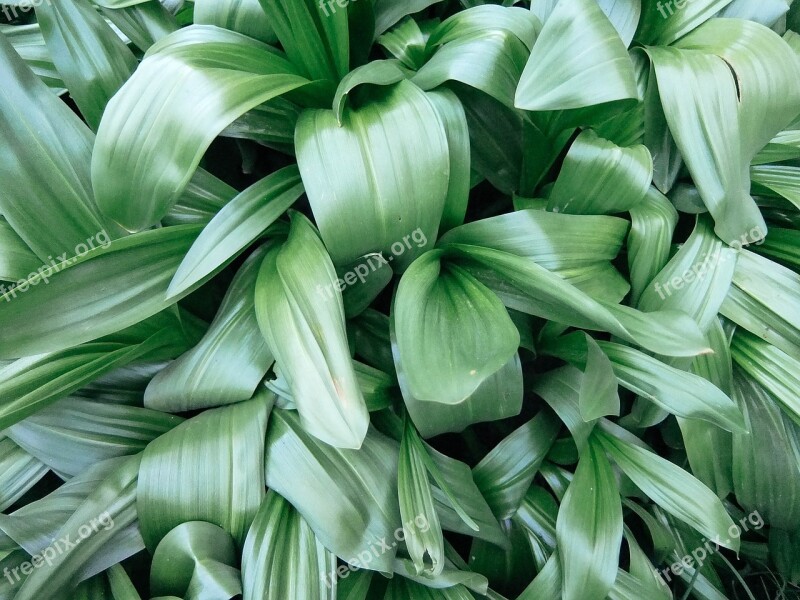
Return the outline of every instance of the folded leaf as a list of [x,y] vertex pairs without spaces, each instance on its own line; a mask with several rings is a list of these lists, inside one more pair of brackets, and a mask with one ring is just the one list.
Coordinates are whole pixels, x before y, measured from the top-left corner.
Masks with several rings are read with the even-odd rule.
[[263,260],[256,283],[255,300],[257,320],[269,348],[288,383],[305,428],[323,441],[342,448],[359,448],[369,425],[368,412],[356,378],[347,342],[343,304],[334,268],[324,246],[312,224],[301,213],[292,213],[292,229],[286,243],[270,249]]
[[476,391],[480,384],[497,371],[515,354],[519,344],[519,334],[502,303],[491,291],[460,267],[441,262],[441,251],[428,253],[413,263],[400,281],[393,307],[393,317],[399,355],[412,396],[421,401],[459,404]]
[[549,16],[534,46],[516,91],[515,106],[524,110],[549,111],[583,108],[614,102],[635,100],[638,95],[633,67],[625,46],[614,27],[594,0],[560,0]]
[[448,142],[443,122],[435,106],[425,93],[407,80],[394,85],[369,88],[371,101],[355,109],[344,107],[341,126],[332,110],[310,110],[303,113],[298,123],[295,140],[299,167],[315,219],[334,263],[340,265],[353,262],[359,257],[372,252],[383,252],[398,270],[402,271],[433,242],[438,230],[447,195],[450,165]]
[[142,535],[151,551],[175,526],[188,521],[207,521],[223,528],[241,545],[265,494],[262,449],[270,404],[268,398],[257,396],[251,401],[203,412],[150,443],[144,451],[136,494]]
[[[134,74],[108,104],[99,128],[92,159],[92,181],[98,204],[104,213],[130,230],[142,230],[158,222],[178,200],[212,140],[228,125],[251,108],[308,83],[279,51],[246,36],[209,26],[196,25],[176,32],[154,45]],[[160,110],[148,110],[151,105]]]
[[249,531],[242,554],[243,597],[249,600],[268,598],[305,598],[309,600],[326,599],[334,600],[337,596],[336,557],[323,546],[307,523],[294,507],[274,491],[270,491],[264,499]]

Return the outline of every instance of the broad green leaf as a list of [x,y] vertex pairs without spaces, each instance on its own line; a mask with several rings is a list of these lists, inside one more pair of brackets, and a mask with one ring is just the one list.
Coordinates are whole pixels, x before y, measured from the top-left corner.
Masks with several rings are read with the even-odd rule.
[[49,51],[46,45],[38,23],[34,23],[26,25],[16,25],[12,26],[0,24],[0,32],[11,44],[19,55],[32,71],[55,93],[60,96],[66,93],[64,83],[56,69]]
[[581,391],[585,386],[586,379],[581,371],[570,365],[568,365],[539,376],[532,387],[532,391],[545,400],[548,404],[569,429],[578,452],[582,452],[595,425],[595,421],[587,422],[581,414],[579,402]]
[[250,399],[272,363],[274,358],[259,329],[255,309],[255,288],[260,265],[268,249],[264,246],[255,251],[244,263],[232,281],[211,325],[199,343],[157,374],[147,387],[144,399],[145,406],[167,412],[176,412],[234,403]]
[[558,434],[560,427],[556,419],[549,413],[543,411],[509,435],[491,450],[472,471],[476,483],[495,514],[500,519],[510,518],[518,508],[521,502]]
[[0,478],[0,484],[3,488],[0,492],[0,510],[5,510],[16,502],[49,471],[48,467],[25,449],[16,444],[12,438],[3,435],[0,439]]
[[425,572],[433,576],[440,575],[444,568],[444,540],[438,516],[435,509],[425,458],[426,451],[410,420],[406,418],[399,452],[398,477],[399,502],[402,521],[406,524],[405,543],[418,575]]
[[551,554],[544,567],[539,571],[530,584],[516,600],[537,600],[540,598],[557,598],[561,597],[563,592],[562,585],[562,577],[559,552],[556,550]]
[[639,24],[642,11],[642,0],[598,0],[598,4],[614,26],[626,47],[630,46],[632,40]]
[[301,68],[304,76],[314,80],[327,80],[333,87],[348,73],[350,64],[349,43],[348,12],[337,2],[310,0],[260,0],[268,20],[282,46],[292,63]]
[[584,375],[579,396],[579,406],[582,419],[587,422],[609,415],[620,416],[620,399],[618,393],[618,385],[613,364],[605,352],[591,336],[584,334],[587,346],[587,356],[584,371]]
[[148,50],[152,45],[178,29],[178,25],[175,18],[160,2],[150,0],[134,5],[117,8],[108,8],[102,5],[108,2],[97,2],[100,12],[132,41],[134,45],[144,52]]
[[615,102],[624,104],[638,98],[634,68],[623,41],[595,0],[560,0],[549,16],[534,46],[516,91],[515,106],[524,110],[541,111],[553,111],[591,107]]
[[448,190],[440,226],[441,232],[463,224],[467,212],[471,183],[471,166],[469,129],[464,108],[457,96],[450,90],[443,88],[429,93],[428,97],[433,103],[444,125],[448,143],[450,166]]
[[189,521],[202,520],[221,526],[241,545],[265,493],[262,449],[270,404],[267,397],[257,396],[251,401],[206,411],[186,421],[149,444],[143,454],[136,495],[142,533],[148,548],[154,549],[164,536],[177,525]]
[[622,507],[614,472],[599,443],[590,437],[588,444],[583,451],[575,473],[559,509],[556,529],[562,575],[563,599],[603,600],[613,585],[617,572],[623,530]]
[[566,325],[593,330],[605,330],[660,354],[680,356],[693,356],[707,351],[707,343],[695,322],[683,313],[664,311],[656,313],[643,313],[621,306],[595,300],[557,275],[531,261],[505,252],[473,246],[451,244],[447,247],[463,258],[492,270],[531,298],[535,306],[529,306],[525,312]]
[[399,355],[411,395],[419,401],[459,404],[475,392],[480,384],[506,364],[519,348],[519,334],[502,303],[492,292],[462,268],[442,261],[440,250],[426,254],[413,263],[400,281],[393,307],[393,317]]
[[58,351],[117,332],[157,314],[176,302],[180,297],[164,300],[167,286],[184,255],[199,232],[199,227],[191,225],[170,227],[144,232],[113,241],[105,247],[99,247],[78,258],[49,268],[3,296],[9,303],[0,313],[0,328],[3,332],[4,343],[0,351],[0,358],[11,358]]
[[737,254],[734,249],[726,247],[714,234],[710,220],[700,216],[697,221],[694,231],[676,254],[651,282],[645,290],[638,304],[639,308],[644,311],[665,310],[678,310],[690,315],[705,331],[717,315],[731,285],[737,260]]
[[539,24],[530,12],[517,7],[505,8],[485,6],[478,7],[459,13],[442,23],[432,34],[428,42],[427,48],[439,47],[413,79],[414,83],[426,90],[435,88],[448,81],[457,81],[482,91],[511,109],[514,105],[514,95],[527,58],[536,36]]
[[383,600],[473,600],[474,596],[470,592],[465,586],[459,585],[442,589],[435,589],[419,583],[416,583],[399,575],[393,577],[386,590]]
[[404,17],[421,11],[442,0],[410,0],[403,2],[396,2],[393,0],[374,0],[376,21],[375,28],[375,36],[382,34]]
[[417,71],[426,61],[428,57],[426,49],[427,36],[414,19],[406,19],[395,27],[383,34],[375,41],[382,46],[388,54],[399,60],[406,67]]
[[[711,382],[697,375],[678,369],[633,348],[612,342],[598,341],[597,345],[609,358],[611,366],[621,385],[672,413],[685,418],[696,418],[715,424],[729,431],[741,430],[743,426],[742,416],[733,401]],[[547,348],[547,352],[568,361],[583,369],[587,362],[587,351],[586,336],[576,332],[562,338]]]
[[594,215],[570,215],[539,210],[527,209],[470,222],[452,230],[440,238],[439,245],[462,244],[492,248],[530,259],[549,270],[557,272],[589,263],[614,260],[620,252],[629,224],[624,220],[616,217]]
[[621,148],[589,130],[581,133],[571,146],[549,198],[548,211],[572,214],[614,214],[631,210],[643,200],[649,188],[653,172],[652,160],[647,149],[641,145],[629,148]]
[[737,370],[734,375],[734,396],[744,414],[749,433],[735,434],[733,438],[733,485],[738,503],[747,511],[756,511],[771,525],[779,529],[796,530],[800,525],[800,463],[792,450],[792,428],[798,427],[794,423],[783,420],[779,406],[769,392]]
[[106,105],[110,99],[130,76],[137,66],[137,60],[130,50],[87,0],[65,0],[57,3],[43,2],[36,6],[36,16],[55,64],[70,94],[87,122],[93,129],[97,128]]
[[628,253],[628,262],[632,291],[631,305],[637,306],[642,293],[669,261],[672,239],[678,219],[678,214],[672,203],[655,188],[651,187],[642,202],[631,208],[631,228],[627,239]]
[[143,408],[110,404],[72,397],[64,399],[36,413],[6,430],[8,436],[23,448],[61,476],[74,477],[84,472],[91,466],[107,459],[139,453],[153,440],[181,423],[182,418]]
[[[642,142],[647,146],[653,158],[654,168],[653,185],[664,194],[668,194],[676,183],[683,165],[683,159],[667,122],[659,92],[659,88],[654,67],[651,63],[647,73],[647,80],[643,95],[642,107],[644,114],[643,124],[644,129]],[[648,59],[644,52],[637,51],[630,53],[636,64]],[[702,207],[702,201],[697,201]]]
[[382,252],[400,272],[435,241],[447,195],[450,163],[446,131],[435,105],[424,92],[407,80],[391,86],[370,87],[370,102],[354,109],[345,106],[340,126],[332,110],[309,110],[302,114],[297,126],[296,139],[298,163],[314,216],[334,264],[347,264],[368,253]]
[[774,165],[767,165],[753,166],[750,170],[751,180],[755,188],[759,190],[766,187],[766,192],[776,194],[786,199],[796,207],[800,206],[800,168],[796,167],[773,164]]
[[733,359],[737,364],[748,376],[771,394],[778,402],[788,416],[800,425],[800,399],[797,392],[800,381],[800,362],[796,357],[788,355],[780,349],[743,330],[738,330],[734,336],[731,348]]
[[274,43],[277,39],[267,15],[259,0],[195,0],[194,17],[194,23],[217,26],[240,33],[267,43]]
[[4,403],[0,408],[0,427],[11,426],[37,411],[70,394],[102,375],[138,360],[167,358],[185,351],[194,340],[189,340],[173,322],[165,323],[164,319],[153,320],[148,326],[130,330],[97,341],[54,353],[32,356],[17,360],[0,370],[0,392],[4,397]]
[[[237,570],[234,578],[230,577],[232,568],[238,561],[234,540],[229,533],[217,525],[201,521],[189,521],[176,526],[160,541],[153,554],[150,576],[150,588],[152,594],[160,596],[174,595],[187,597],[189,590],[201,583],[209,596],[228,599],[242,592]],[[230,589],[229,595],[222,592],[226,588]]]
[[664,113],[671,132],[707,207],[715,219],[715,232],[728,244],[751,230],[766,232],[766,225],[749,193],[749,179],[744,167],[748,161],[742,154],[741,141],[742,134],[740,122],[736,83],[728,65],[721,57],[713,54],[670,47],[650,47],[647,51],[653,63]]
[[[336,287],[343,288],[342,296],[346,318],[350,319],[359,315],[366,310],[393,279],[393,271],[388,261],[380,253],[372,253],[362,257],[354,263],[338,268]],[[317,290],[321,298],[326,298],[332,294],[333,290],[329,288],[327,292],[321,288]]]
[[702,0],[666,2],[655,0],[642,0],[642,14],[638,29],[635,37],[636,41],[646,44],[666,46],[672,43],[697,27],[731,3],[732,0]]
[[23,280],[34,274],[41,264],[36,256],[8,223],[4,218],[0,217],[0,280],[15,282],[21,279]]
[[594,433],[603,448],[626,475],[654,502],[666,511],[724,547],[738,551],[741,542],[738,538],[729,539],[727,531],[734,524],[719,498],[704,485],[683,469],[643,447],[597,428]]
[[[270,249],[263,260],[256,283],[255,307],[258,323],[269,348],[289,385],[304,426],[314,436],[337,447],[360,448],[369,424],[368,412],[356,378],[348,346],[342,297],[335,285],[337,277],[329,256],[313,225],[301,213],[293,213],[291,230],[286,243]],[[319,289],[331,292],[321,298]]]
[[800,581],[800,531],[788,532],[772,526],[769,535],[769,545],[770,555],[780,573],[789,581],[795,585]]
[[309,600],[326,599],[335,599],[337,595],[336,557],[321,544],[308,524],[292,505],[273,491],[269,491],[256,515],[247,537],[242,555],[243,598],[247,600],[259,600],[267,598],[305,598]]
[[481,383],[472,395],[462,402],[454,405],[437,402],[429,402],[421,401],[411,395],[404,366],[401,362],[395,341],[392,345],[394,352],[394,364],[406,408],[420,433],[426,438],[450,432],[459,433],[472,424],[504,419],[519,415],[523,402],[523,376],[519,355],[515,354],[504,366]]
[[178,200],[212,140],[227,126],[251,108],[309,83],[281,53],[267,45],[242,35],[213,27],[198,25],[175,32],[151,47],[139,68],[108,104],[99,128],[92,159],[92,181],[98,204],[105,214],[130,230],[142,230],[158,222]]
[[732,286],[719,312],[727,318],[785,352],[795,359],[800,360],[800,298],[797,293],[800,288],[800,275],[768,259],[743,249],[739,254]]
[[108,579],[109,588],[114,600],[141,600],[141,596],[138,593],[126,571],[121,565],[117,564],[106,571],[106,575]]
[[281,216],[303,194],[303,186],[296,166],[290,166],[275,172],[249,187],[227,203],[212,219],[197,238],[181,263],[168,289],[169,296],[177,296],[229,263]]
[[[360,449],[337,449],[306,433],[296,412],[277,409],[272,412],[267,433],[265,463],[267,485],[286,499],[298,510],[324,546],[348,563],[372,570],[391,572],[396,549],[393,537],[401,523],[396,476],[399,445],[373,429],[369,430]],[[387,551],[380,542],[390,545]]]
[[162,225],[169,226],[183,224],[208,224],[221,209],[237,195],[237,191],[227,184],[203,169],[198,168],[175,206],[173,206],[163,220]]
[[78,254],[78,244],[94,243],[96,235],[98,244],[118,233],[113,228],[107,233],[105,224],[94,202],[89,170],[94,140],[91,132],[75,113],[50,91],[27,67],[4,36],[0,35],[0,78],[4,83],[0,98],[0,129],[3,142],[0,148],[0,177],[5,183],[3,193],[0,197],[0,211],[8,223],[41,260],[39,267],[44,270],[56,256],[56,262]]
[[[120,459],[114,469],[97,485],[58,531],[55,536],[66,547],[51,560],[42,562],[21,585],[15,598],[21,600],[36,600],[55,596],[74,587],[81,577],[91,576],[131,556],[144,547],[136,525],[136,483],[141,455]],[[92,569],[86,572],[90,559],[93,563]],[[72,545],[66,545],[67,538]]]

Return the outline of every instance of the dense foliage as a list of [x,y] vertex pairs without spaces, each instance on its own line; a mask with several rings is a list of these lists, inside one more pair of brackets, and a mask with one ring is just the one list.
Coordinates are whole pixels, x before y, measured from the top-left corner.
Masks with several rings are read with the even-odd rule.
[[800,5],[788,0],[538,0],[498,4],[471,0],[8,0],[0,8],[0,491],[0,600],[80,599],[291,600],[546,600],[800,598]]

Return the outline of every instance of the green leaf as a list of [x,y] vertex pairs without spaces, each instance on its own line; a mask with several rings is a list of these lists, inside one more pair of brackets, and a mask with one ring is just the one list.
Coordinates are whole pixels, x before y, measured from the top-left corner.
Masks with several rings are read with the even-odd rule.
[[405,16],[422,11],[428,7],[442,0],[409,0],[402,2],[396,2],[393,0],[374,0],[376,21],[375,30],[376,37],[386,31],[393,25],[401,20]]
[[[55,537],[66,547],[50,561],[41,563],[22,584],[15,598],[22,600],[37,600],[41,598],[54,597],[75,586],[88,567],[87,561],[93,561],[94,570],[87,575],[98,573],[143,549],[136,522],[136,483],[141,454],[118,460],[110,474],[101,480],[58,531]],[[67,538],[73,546],[66,545]],[[74,544],[80,538],[80,543]]]
[[240,33],[267,43],[274,43],[277,39],[267,15],[259,0],[195,0],[194,15],[194,23],[199,24],[216,26]]
[[296,147],[299,166],[314,216],[334,263],[338,265],[351,263],[359,257],[372,252],[383,252],[396,270],[402,271],[435,240],[447,196],[450,163],[447,137],[443,122],[433,102],[411,82],[402,81],[395,85],[370,88],[370,102],[356,109],[345,107],[340,126],[331,110],[308,110],[301,115],[296,132]]
[[440,524],[435,508],[426,465],[426,451],[411,421],[406,418],[400,448],[398,468],[398,486],[400,511],[403,521],[406,525],[405,542],[417,574],[427,573],[433,576],[440,575],[444,568],[444,541]]
[[0,217],[0,280],[16,282],[21,279],[23,280],[34,274],[41,264],[37,257],[4,218]]
[[618,393],[618,385],[613,363],[608,356],[593,338],[587,334],[584,334],[587,346],[587,356],[584,371],[584,376],[579,395],[579,405],[581,416],[585,422],[589,422],[605,416],[620,416],[620,399]]
[[588,215],[569,215],[541,210],[525,209],[471,222],[447,232],[440,240],[438,245],[445,248],[447,244],[461,244],[491,248],[530,259],[551,271],[560,272],[589,263],[614,260],[618,255],[623,244],[629,223],[617,217]]
[[[206,594],[215,593],[214,598],[222,598],[220,587],[232,588],[229,595],[223,595],[226,600],[242,592],[237,570],[234,578],[227,576],[231,573],[225,567],[229,568],[237,563],[235,543],[230,534],[218,526],[211,523],[199,521],[188,521],[177,526],[164,536],[154,551],[150,576],[150,589],[152,594],[160,596],[186,596],[190,589],[201,583]],[[214,577],[215,572],[223,576]]]
[[560,427],[556,419],[550,413],[543,411],[513,432],[493,448],[473,470],[474,479],[498,519],[507,519],[518,509],[539,468],[557,437]]
[[32,71],[57,95],[61,96],[67,91],[62,80],[56,69],[49,51],[46,45],[38,23],[34,23],[27,25],[16,25],[12,26],[0,24],[0,32],[11,44],[19,55]]
[[672,239],[678,219],[678,214],[672,203],[655,188],[651,187],[642,202],[631,208],[631,226],[627,241],[628,251],[628,262],[632,290],[631,305],[638,306],[639,299],[646,288],[669,261]]
[[696,28],[708,19],[712,17],[733,0],[695,0],[687,3],[679,2],[659,2],[655,0],[642,0],[642,15],[635,38],[639,43],[665,46],[670,44]]
[[347,342],[343,304],[336,282],[336,273],[324,246],[312,224],[301,213],[293,213],[291,230],[286,244],[271,248],[262,263],[256,284],[255,303],[258,323],[282,373],[287,380],[305,428],[323,441],[342,448],[359,448],[369,425],[368,412],[356,378]]
[[0,484],[3,488],[0,492],[0,510],[5,510],[16,502],[43,477],[48,473],[49,468],[26,450],[15,443],[13,439],[4,435],[0,439],[0,468],[2,469],[0,477]]
[[411,395],[419,401],[459,404],[475,392],[479,385],[509,361],[519,346],[519,334],[502,303],[491,291],[460,267],[442,262],[440,250],[426,254],[413,263],[400,281],[393,307],[397,346]]
[[[0,77],[5,83],[0,94],[0,126],[4,140],[0,154],[0,177],[5,182],[4,192],[0,197],[0,212],[15,231],[47,267],[54,258],[65,253],[69,258],[78,254],[77,245],[93,242],[98,235],[109,237],[102,218],[94,202],[89,170],[94,140],[91,132],[75,113],[50,91],[25,65],[4,36],[0,35]],[[118,233],[111,228],[110,235]]]
[[792,449],[792,438],[798,425],[783,419],[779,407],[767,390],[737,370],[734,377],[734,396],[744,414],[749,433],[738,433],[733,436],[733,483],[737,501],[745,510],[758,512],[764,520],[779,529],[796,530],[800,525],[800,463]]
[[547,211],[574,214],[613,214],[631,210],[642,201],[649,188],[653,173],[652,159],[647,149],[641,145],[629,148],[621,148],[599,136],[590,129],[580,134],[570,148],[549,199]]
[[350,67],[348,13],[338,3],[313,0],[260,0],[269,21],[291,62],[301,68],[303,75],[314,80],[328,80],[333,87],[346,75]]
[[[104,213],[130,230],[142,230],[158,222],[177,201],[211,142],[226,126],[255,106],[309,83],[281,53],[271,47],[243,35],[209,26],[196,25],[171,34],[153,46],[134,74],[108,104],[99,128],[92,159],[92,181],[98,204]],[[157,106],[159,110],[145,110],[147,106]]]
[[546,22],[534,46],[516,91],[515,106],[524,110],[547,111],[584,108],[616,102],[623,106],[638,97],[633,66],[623,43],[613,25],[594,0],[561,0],[555,7]]
[[590,437],[588,444],[582,453],[575,473],[559,509],[556,529],[562,574],[563,599],[604,600],[616,577],[623,530],[622,508],[614,472],[599,443]]
[[736,250],[727,247],[715,236],[709,219],[700,216],[697,221],[694,231],[675,255],[646,288],[639,302],[639,308],[645,311],[662,310],[679,310],[693,317],[703,330],[707,329],[716,317],[731,285],[737,260]]
[[427,45],[428,49],[439,46],[432,56],[413,78],[414,83],[426,90],[433,89],[448,81],[457,81],[482,91],[511,109],[514,105],[514,95],[526,60],[538,30],[538,23],[531,13],[521,8],[505,8],[484,6],[471,9],[455,15],[441,24],[432,34]]
[[[616,434],[597,429],[594,433],[603,448],[627,476],[652,500],[667,512],[679,519],[722,546],[738,551],[741,541],[737,538],[729,539],[727,531],[734,524],[719,498],[704,485],[684,470],[640,445],[639,439],[629,435],[636,443],[624,440]],[[618,429],[615,425],[613,431]]]
[[423,437],[428,438],[448,432],[460,433],[469,426],[478,423],[500,420],[518,415],[522,409],[523,399],[523,376],[519,355],[515,354],[503,367],[483,381],[473,394],[459,404],[449,404],[421,401],[411,395],[404,367],[400,359],[395,339],[392,348],[394,352],[394,364],[405,405],[415,425]]
[[[396,549],[392,546],[394,534],[401,523],[396,476],[399,447],[396,443],[373,429],[369,429],[360,450],[338,449],[322,442],[305,431],[296,412],[277,409],[272,413],[267,433],[265,463],[267,485],[289,501],[300,513],[326,548],[349,563],[371,570],[391,572]],[[381,540],[390,546],[388,551],[381,546]]]
[[137,360],[167,358],[178,354],[186,349],[191,343],[173,322],[165,323],[164,319],[154,320],[150,326],[132,329],[128,336],[123,332],[115,336],[54,353],[33,356],[17,360],[0,370],[0,391],[5,397],[5,402],[0,409],[0,427],[11,426],[39,410],[72,393],[98,377],[115,369]]
[[6,430],[8,436],[23,448],[61,476],[74,477],[88,470],[92,465],[111,458],[136,454],[142,451],[151,441],[183,422],[182,418],[143,408],[103,403],[73,397],[64,399],[36,413]]
[[96,130],[108,101],[131,75],[137,66],[137,59],[124,43],[87,0],[65,0],[56,4],[44,2],[36,6],[36,15],[56,67],[70,93],[70,97],[74,100],[88,124]]
[[252,400],[231,406],[205,411],[183,423],[150,443],[144,451],[137,491],[137,503],[143,539],[151,550],[176,526],[187,521],[201,520],[216,524],[229,533],[241,545],[265,493],[262,449],[270,404],[266,398],[258,396]]
[[232,199],[214,216],[195,241],[181,263],[168,289],[168,296],[177,296],[228,264],[282,215],[303,194],[303,186],[296,166],[290,166],[275,172],[252,185]]
[[800,297],[797,293],[800,289],[800,275],[768,259],[745,250],[739,253],[733,283],[719,312],[742,327],[780,349],[796,360],[800,360]]
[[[587,422],[580,413],[580,393],[585,386],[586,380],[583,373],[571,365],[568,365],[544,374],[538,378],[532,387],[532,391],[545,400],[548,404],[569,429],[578,452],[582,452],[595,425],[595,421]],[[548,452],[552,449],[548,447]]]
[[337,595],[336,557],[321,544],[308,524],[293,506],[274,491],[269,491],[256,515],[247,537],[242,554],[242,575],[244,599],[303,597],[309,600],[326,599],[335,599]]
[[132,41],[134,45],[144,52],[148,50],[153,44],[178,29],[178,25],[175,18],[160,2],[146,1],[140,4],[117,8],[107,8],[102,5],[110,3],[103,0],[98,3],[100,12]]
[[664,311],[657,313],[643,313],[621,306],[595,300],[557,275],[531,261],[505,252],[474,246],[452,244],[447,247],[463,258],[491,269],[533,300],[523,311],[561,324],[593,330],[604,330],[663,355],[690,356],[707,351],[707,343],[694,321],[682,313]]
[[272,363],[274,358],[259,329],[255,309],[255,288],[260,265],[268,249],[263,247],[255,251],[244,263],[234,278],[209,329],[199,343],[161,371],[152,379],[145,392],[144,402],[148,407],[167,412],[178,412],[233,403],[250,399]]
[[187,225],[148,231],[110,242],[106,247],[99,247],[76,259],[50,267],[3,296],[9,303],[0,314],[0,328],[4,333],[4,344],[0,352],[1,359],[58,351],[114,333],[147,319],[174,304],[180,297],[165,300],[165,292],[182,258],[199,232],[199,226]]

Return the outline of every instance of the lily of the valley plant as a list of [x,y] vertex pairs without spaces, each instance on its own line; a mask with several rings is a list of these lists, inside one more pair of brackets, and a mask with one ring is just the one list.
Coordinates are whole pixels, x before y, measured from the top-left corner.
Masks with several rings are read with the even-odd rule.
[[800,2],[789,0],[541,0],[495,3],[478,0],[6,0],[0,7],[0,585],[0,600],[473,600],[787,599],[800,597],[800,224]]

